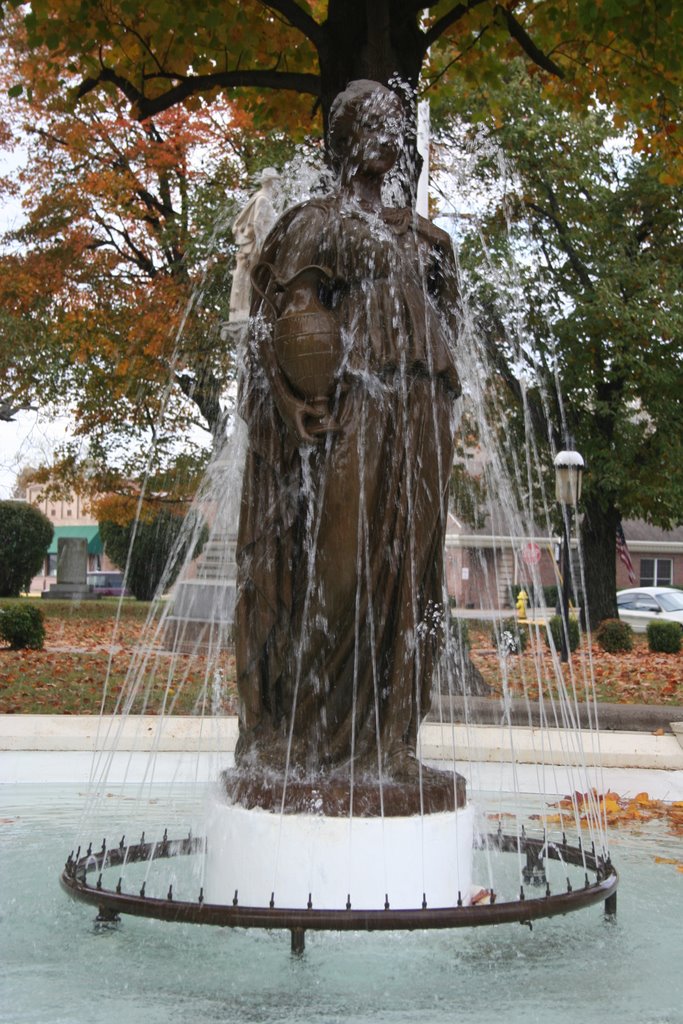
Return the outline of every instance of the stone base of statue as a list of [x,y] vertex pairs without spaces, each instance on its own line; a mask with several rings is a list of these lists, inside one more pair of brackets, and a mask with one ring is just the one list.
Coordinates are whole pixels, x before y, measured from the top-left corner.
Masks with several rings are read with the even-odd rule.
[[68,600],[72,601],[97,600],[101,598],[101,595],[97,594],[92,586],[86,584],[74,583],[58,583],[50,584],[50,590],[41,592],[41,598],[45,599]]
[[466,903],[471,887],[474,811],[466,802],[464,779],[455,773],[437,772],[424,767],[422,784],[385,779],[380,787],[377,778],[361,776],[350,789],[348,775],[321,774],[309,778],[294,775],[285,785],[281,774],[237,768],[223,773],[211,796],[207,819],[205,898],[212,903],[232,903],[236,895],[241,906],[268,907],[273,899],[275,906],[293,908],[344,909],[349,902],[354,909],[410,908],[456,906],[460,898]]
[[199,559],[197,578],[179,581],[176,586],[170,611],[165,623],[164,644],[166,649],[184,653],[198,653],[231,643],[236,595],[235,537],[228,534],[217,534],[210,537]]
[[57,582],[50,585],[50,590],[41,592],[41,598],[75,601],[94,600],[100,597],[86,581],[87,577],[88,542],[84,537],[62,537],[58,539],[57,552]]
[[289,772],[286,782],[282,772],[265,768],[238,767],[221,773],[220,782],[227,802],[249,809],[260,809],[288,814],[321,814],[332,817],[394,817],[455,811],[466,804],[466,780],[456,772],[444,772],[428,768],[411,758],[411,778],[384,777],[380,781],[375,773],[356,772],[352,783],[348,770],[327,771],[309,775],[293,770]]
[[174,597],[174,603],[165,624],[164,645],[167,649],[187,653],[205,651],[219,644],[223,646],[232,642],[233,618],[236,595],[235,579],[216,579],[198,578],[178,584]]

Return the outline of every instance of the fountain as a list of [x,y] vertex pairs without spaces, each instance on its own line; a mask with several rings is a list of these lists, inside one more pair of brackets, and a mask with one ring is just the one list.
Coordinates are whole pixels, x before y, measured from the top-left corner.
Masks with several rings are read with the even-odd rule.
[[[224,925],[289,929],[294,951],[302,952],[306,930],[449,928],[550,916],[603,900],[613,915],[617,877],[604,848],[598,804],[587,813],[599,846],[571,845],[565,835],[479,834],[462,774],[424,763],[419,731],[432,705],[433,686],[452,641],[442,568],[459,383],[454,340],[462,330],[457,271],[449,236],[411,210],[384,206],[381,189],[400,152],[404,128],[403,107],[394,93],[374,82],[356,81],[337,97],[330,112],[330,145],[340,165],[339,186],[330,194],[293,207],[282,216],[266,240],[252,274],[253,295],[240,407],[248,432],[237,548],[236,656],[240,714],[234,767],[224,767],[212,791],[203,836],[121,843],[71,854],[61,880],[70,893],[99,907],[101,920],[129,914]],[[521,873],[519,897],[503,900],[473,878],[473,847],[516,854]],[[149,865],[180,855],[200,857],[202,885],[197,899],[179,898],[177,890],[151,894]],[[550,860],[580,869],[580,884],[552,893],[545,865]],[[124,870],[141,863],[146,866],[140,890],[123,887]],[[221,637],[202,641],[218,651],[206,678],[216,679]],[[120,872],[115,890],[102,881],[108,868]],[[143,674],[151,656],[148,648],[138,667]],[[539,895],[525,896],[525,884]]]

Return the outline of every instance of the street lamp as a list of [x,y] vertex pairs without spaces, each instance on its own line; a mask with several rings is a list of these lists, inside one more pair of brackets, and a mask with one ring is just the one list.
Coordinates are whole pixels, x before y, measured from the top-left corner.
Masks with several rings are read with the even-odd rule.
[[562,509],[563,531],[562,562],[562,590],[561,609],[562,613],[561,662],[567,662],[569,654],[569,604],[571,516],[579,501],[584,467],[584,460],[578,452],[571,450],[566,450],[558,453],[554,460],[556,483],[556,498]]

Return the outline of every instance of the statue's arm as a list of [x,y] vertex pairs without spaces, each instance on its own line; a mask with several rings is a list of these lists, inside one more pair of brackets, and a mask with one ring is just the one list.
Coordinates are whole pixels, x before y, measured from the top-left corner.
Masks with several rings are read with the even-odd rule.
[[287,431],[296,444],[315,444],[320,440],[320,436],[316,437],[306,428],[307,420],[314,416],[316,411],[303,400],[294,394],[289,386],[287,381],[276,362],[272,345],[267,345],[267,354],[264,367],[270,386],[270,391],[274,404]]
[[445,327],[445,337],[450,339],[449,354],[445,359],[440,373],[455,396],[460,395],[462,390],[455,362],[454,343],[459,328],[460,318],[460,294],[455,256],[451,238],[447,233],[430,222],[420,218],[419,223],[420,242],[424,252],[428,291],[433,298]]
[[459,291],[455,258],[451,237],[443,230],[420,216],[418,228],[423,249],[427,252],[426,261],[427,283],[429,292],[433,295],[443,313],[449,318],[457,313],[459,305]]

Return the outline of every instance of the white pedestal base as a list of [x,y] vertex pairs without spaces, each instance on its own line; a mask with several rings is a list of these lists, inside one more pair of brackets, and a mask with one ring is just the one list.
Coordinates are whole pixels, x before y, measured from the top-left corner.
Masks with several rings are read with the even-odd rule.
[[457,905],[459,891],[467,904],[471,888],[474,813],[471,805],[454,811],[412,817],[348,818],[276,813],[229,804],[219,791],[212,796],[207,817],[207,845],[204,890],[207,903],[231,904],[236,889],[241,906],[268,907],[273,892],[276,907],[305,908],[310,895],[314,909],[344,909],[349,895],[353,909],[383,909],[386,895],[392,909],[420,908],[424,894],[429,908]]

